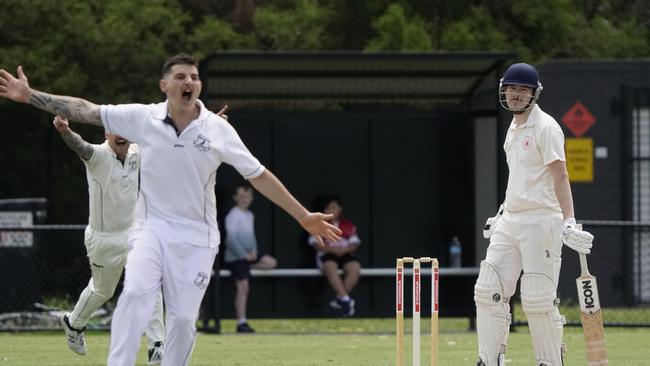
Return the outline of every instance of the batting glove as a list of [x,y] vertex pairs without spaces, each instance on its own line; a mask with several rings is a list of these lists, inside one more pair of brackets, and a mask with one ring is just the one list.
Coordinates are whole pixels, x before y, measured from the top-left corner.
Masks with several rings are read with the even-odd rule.
[[572,249],[580,253],[589,254],[593,245],[592,243],[594,238],[592,234],[586,231],[581,230],[576,227],[576,222],[575,218],[570,218],[565,220],[563,230],[561,234],[561,239],[563,243]]
[[503,213],[504,209],[504,205],[502,204],[501,204],[497,213],[494,217],[489,217],[487,220],[485,225],[483,229],[483,235],[485,239],[489,239],[491,236],[493,232],[497,222],[500,218]]

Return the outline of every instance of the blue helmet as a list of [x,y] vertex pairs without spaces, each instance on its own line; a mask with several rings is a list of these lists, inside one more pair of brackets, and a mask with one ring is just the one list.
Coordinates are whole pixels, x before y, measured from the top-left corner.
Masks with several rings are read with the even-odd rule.
[[507,68],[499,83],[499,88],[500,102],[503,107],[508,110],[512,110],[508,107],[505,101],[505,86],[512,85],[526,86],[533,89],[533,97],[527,106],[523,109],[519,111],[512,111],[518,113],[522,113],[530,108],[538,99],[543,88],[539,78],[539,73],[535,67],[526,63],[516,63]]

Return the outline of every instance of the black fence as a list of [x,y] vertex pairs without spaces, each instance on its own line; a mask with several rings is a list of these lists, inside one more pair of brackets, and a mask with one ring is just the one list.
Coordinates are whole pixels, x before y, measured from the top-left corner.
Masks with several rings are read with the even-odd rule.
[[[83,242],[83,225],[36,225],[30,226],[0,228],[0,314],[34,311],[34,303],[72,307],[90,278],[90,271]],[[591,273],[598,277],[604,319],[607,326],[650,326],[650,222],[584,221],[585,228],[596,235],[595,249],[589,259]],[[578,258],[572,258],[573,252],[566,249],[559,291],[562,310],[569,324],[580,324],[580,319],[576,295],[575,278],[579,276]],[[389,278],[379,281],[368,281],[369,289],[360,289],[360,304],[367,303],[375,307],[375,312],[368,312],[369,316],[392,316],[393,307],[394,281]],[[292,288],[304,291],[325,291],[327,287],[324,279],[310,277],[303,280],[299,278]],[[233,289],[228,279],[222,279],[225,284],[217,293],[224,308],[229,308]],[[249,312],[253,318],[257,314],[272,317],[289,314],[283,311],[256,309],[255,301],[250,303]],[[465,298],[471,308],[471,286],[453,287],[450,291],[459,291],[458,297]],[[259,294],[274,293],[272,287],[265,289],[264,280],[251,284]],[[515,307],[516,319],[525,320],[523,314]],[[441,298],[441,316],[445,316],[445,301]],[[620,299],[613,299],[608,293],[620,294]],[[224,316],[229,317],[229,311],[224,309]],[[313,298],[308,293],[304,298]],[[455,296],[451,292],[446,298]],[[301,280],[308,285],[300,285]],[[374,297],[381,295],[379,301]]]

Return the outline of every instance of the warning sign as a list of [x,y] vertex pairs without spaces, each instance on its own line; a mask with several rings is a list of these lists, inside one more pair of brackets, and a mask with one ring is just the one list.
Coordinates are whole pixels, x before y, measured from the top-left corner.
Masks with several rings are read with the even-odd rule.
[[590,138],[566,138],[566,148],[567,168],[569,175],[569,180],[572,182],[593,182],[593,140]]
[[578,101],[568,110],[562,118],[562,121],[567,127],[576,137],[580,137],[594,124],[596,120],[590,112],[582,103]]

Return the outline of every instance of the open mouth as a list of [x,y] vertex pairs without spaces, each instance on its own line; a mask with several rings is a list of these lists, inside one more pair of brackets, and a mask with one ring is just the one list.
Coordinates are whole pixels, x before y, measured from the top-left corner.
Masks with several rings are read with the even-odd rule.
[[189,101],[191,99],[192,95],[192,94],[191,90],[187,90],[182,93],[182,99],[185,101]]
[[128,141],[127,140],[122,138],[119,138],[115,140],[116,145],[126,145]]

